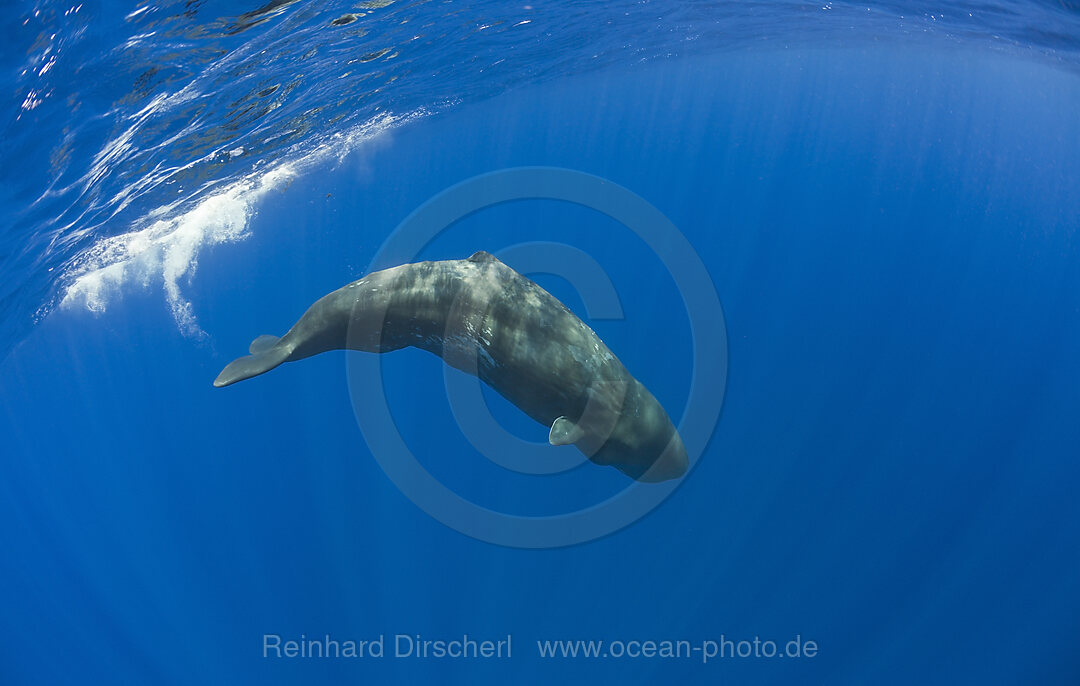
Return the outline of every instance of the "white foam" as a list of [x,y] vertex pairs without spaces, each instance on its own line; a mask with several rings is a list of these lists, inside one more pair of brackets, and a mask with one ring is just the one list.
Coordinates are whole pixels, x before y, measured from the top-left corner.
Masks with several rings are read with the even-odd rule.
[[250,175],[200,200],[192,207],[169,206],[152,211],[128,233],[100,240],[76,260],[63,276],[67,285],[60,307],[84,307],[95,313],[101,313],[132,284],[146,287],[160,282],[173,316],[182,333],[200,339],[206,335],[199,325],[192,305],[182,292],[181,283],[195,274],[200,251],[208,246],[239,241],[249,236],[248,224],[260,200],[273,190],[282,188],[303,171],[332,157],[340,161],[359,145],[369,141],[402,122],[421,116],[423,111],[403,116],[382,115],[348,132],[336,134],[311,151],[294,153],[295,159]]

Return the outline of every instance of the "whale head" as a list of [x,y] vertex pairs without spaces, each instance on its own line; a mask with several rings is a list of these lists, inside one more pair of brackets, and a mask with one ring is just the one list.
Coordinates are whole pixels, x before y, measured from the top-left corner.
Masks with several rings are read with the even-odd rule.
[[594,463],[613,466],[637,481],[653,483],[679,478],[687,472],[689,463],[686,449],[674,425],[660,404],[643,385],[634,379],[629,386],[623,385],[620,393],[592,393],[586,410],[575,420],[560,416],[552,425],[548,441],[553,445],[574,445]]
[[611,465],[637,481],[655,483],[682,477],[687,471],[689,463],[686,449],[677,431],[664,411],[659,409],[662,416],[636,416],[628,427],[617,426],[615,432],[590,458],[594,463]]

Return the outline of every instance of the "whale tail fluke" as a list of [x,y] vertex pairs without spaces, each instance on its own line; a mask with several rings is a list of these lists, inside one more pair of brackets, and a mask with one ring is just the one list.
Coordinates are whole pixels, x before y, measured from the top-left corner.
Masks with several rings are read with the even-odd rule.
[[280,337],[265,334],[259,336],[253,340],[249,347],[249,354],[256,355],[267,351],[274,347],[280,341]]
[[226,366],[214,381],[214,387],[223,387],[262,374],[275,368],[288,359],[289,352],[286,347],[278,345],[280,338],[269,335],[261,335],[251,343],[249,350],[251,354],[237,359]]

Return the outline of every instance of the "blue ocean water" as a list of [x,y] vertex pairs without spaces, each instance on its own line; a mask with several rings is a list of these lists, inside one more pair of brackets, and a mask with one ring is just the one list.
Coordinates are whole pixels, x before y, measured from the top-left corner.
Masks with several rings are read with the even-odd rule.
[[[275,2],[189,2],[15,3],[5,9],[3,63],[9,101],[0,178],[5,210],[0,247],[0,589],[0,683],[15,683],[1013,683],[1075,684],[1080,677],[1080,544],[1080,361],[1080,71],[1080,8],[1074,2],[918,3],[637,3]],[[316,298],[363,275],[395,228],[432,197],[474,176],[525,166],[580,171],[619,185],[656,207],[685,235],[723,304],[726,350],[699,347],[679,282],[689,265],[669,265],[618,222],[584,206],[531,198],[487,208],[455,223],[410,259],[455,259],[529,242],[577,247],[603,268],[618,295],[624,318],[589,320],[583,295],[557,275],[535,278],[588,322],[677,420],[698,387],[723,396],[723,412],[694,468],[656,509],[601,538],[565,547],[526,549],[475,540],[431,516],[385,474],[355,415],[368,402],[364,377],[350,374],[351,353],[326,353],[222,390],[210,382],[260,334],[283,334]],[[591,463],[554,477],[511,473],[480,456],[452,413],[441,360],[407,349],[382,358],[384,398],[409,449],[441,484],[492,511],[532,517],[582,510],[625,492],[628,478]],[[382,657],[278,657],[273,641],[378,641]],[[416,656],[418,641],[462,641],[511,641],[509,657]],[[507,432],[541,443],[547,432],[490,392],[484,397]],[[596,641],[598,657],[542,656],[547,641]],[[814,653],[765,658],[761,642],[794,642]],[[648,641],[687,647],[678,657],[641,655]],[[726,377],[699,377],[702,361],[726,355]]]

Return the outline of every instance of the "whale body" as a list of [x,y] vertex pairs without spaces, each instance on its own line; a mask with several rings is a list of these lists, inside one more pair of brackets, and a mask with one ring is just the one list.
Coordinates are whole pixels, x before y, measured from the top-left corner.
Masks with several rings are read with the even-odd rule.
[[686,473],[688,462],[685,446],[667,413],[645,386],[635,379],[592,329],[555,297],[487,252],[479,251],[467,259],[412,263],[374,272],[317,300],[284,336],[259,336],[250,345],[249,354],[228,364],[213,383],[218,388],[267,372],[283,363],[342,348],[380,354],[412,345],[442,357],[447,364],[478,377],[533,419],[548,428],[551,445],[574,445],[594,463],[613,466],[638,481],[654,482],[677,478]]

